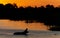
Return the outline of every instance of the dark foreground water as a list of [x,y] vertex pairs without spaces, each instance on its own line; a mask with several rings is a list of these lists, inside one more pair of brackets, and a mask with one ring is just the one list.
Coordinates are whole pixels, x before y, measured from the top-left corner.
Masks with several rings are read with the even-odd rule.
[[30,30],[27,36],[23,35],[13,35],[14,32],[17,32],[17,29],[16,31],[14,30],[0,30],[0,38],[60,38],[60,31],[32,31]]

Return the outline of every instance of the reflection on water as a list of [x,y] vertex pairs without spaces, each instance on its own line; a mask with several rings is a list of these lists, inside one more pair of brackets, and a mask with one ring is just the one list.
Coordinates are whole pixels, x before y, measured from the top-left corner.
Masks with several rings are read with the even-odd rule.
[[25,21],[16,21],[4,20],[0,20],[0,29],[22,29],[29,28],[31,30],[48,30],[48,27],[43,24],[45,23],[36,23],[38,22],[30,23],[25,23]]
[[[29,31],[29,33],[26,37],[26,35],[16,35],[4,34],[0,34],[0,38],[60,38],[60,31]],[[8,33],[7,31],[6,33]],[[12,32],[11,31],[11,33],[12,33]],[[57,35],[54,35],[55,34]]]

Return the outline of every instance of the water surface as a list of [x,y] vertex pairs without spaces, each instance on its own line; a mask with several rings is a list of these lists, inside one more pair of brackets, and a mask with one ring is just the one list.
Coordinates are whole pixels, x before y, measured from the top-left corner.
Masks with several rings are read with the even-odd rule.
[[27,36],[25,35],[13,35],[14,32],[18,32],[19,31],[19,32],[24,30],[2,30],[0,32],[0,38],[60,38],[60,31],[39,31],[29,30],[29,32]]

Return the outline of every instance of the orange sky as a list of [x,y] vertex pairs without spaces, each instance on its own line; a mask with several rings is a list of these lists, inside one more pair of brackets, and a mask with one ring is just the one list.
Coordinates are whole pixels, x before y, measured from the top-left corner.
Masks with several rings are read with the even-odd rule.
[[48,4],[52,4],[56,6],[60,5],[60,0],[0,0],[0,3],[6,4],[9,3],[15,3],[19,6],[39,6]]
[[47,30],[49,28],[42,23],[30,23],[28,24],[24,22],[26,21],[14,21],[4,20],[0,20],[0,29],[26,29],[27,28],[31,30]]

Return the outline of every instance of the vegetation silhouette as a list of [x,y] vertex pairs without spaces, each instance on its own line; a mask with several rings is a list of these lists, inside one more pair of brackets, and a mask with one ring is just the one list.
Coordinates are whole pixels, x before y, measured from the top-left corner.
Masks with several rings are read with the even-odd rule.
[[0,19],[7,19],[15,21],[25,20],[27,22],[25,23],[30,23],[34,22],[34,21],[43,23],[47,26],[50,26],[50,29],[48,30],[56,31],[60,31],[60,7],[55,7],[52,5],[46,5],[46,7],[42,6],[38,7],[33,7],[29,6],[24,8],[25,7],[21,7],[17,8],[19,7],[15,4],[11,4],[9,3],[5,5],[1,4],[0,5]]

